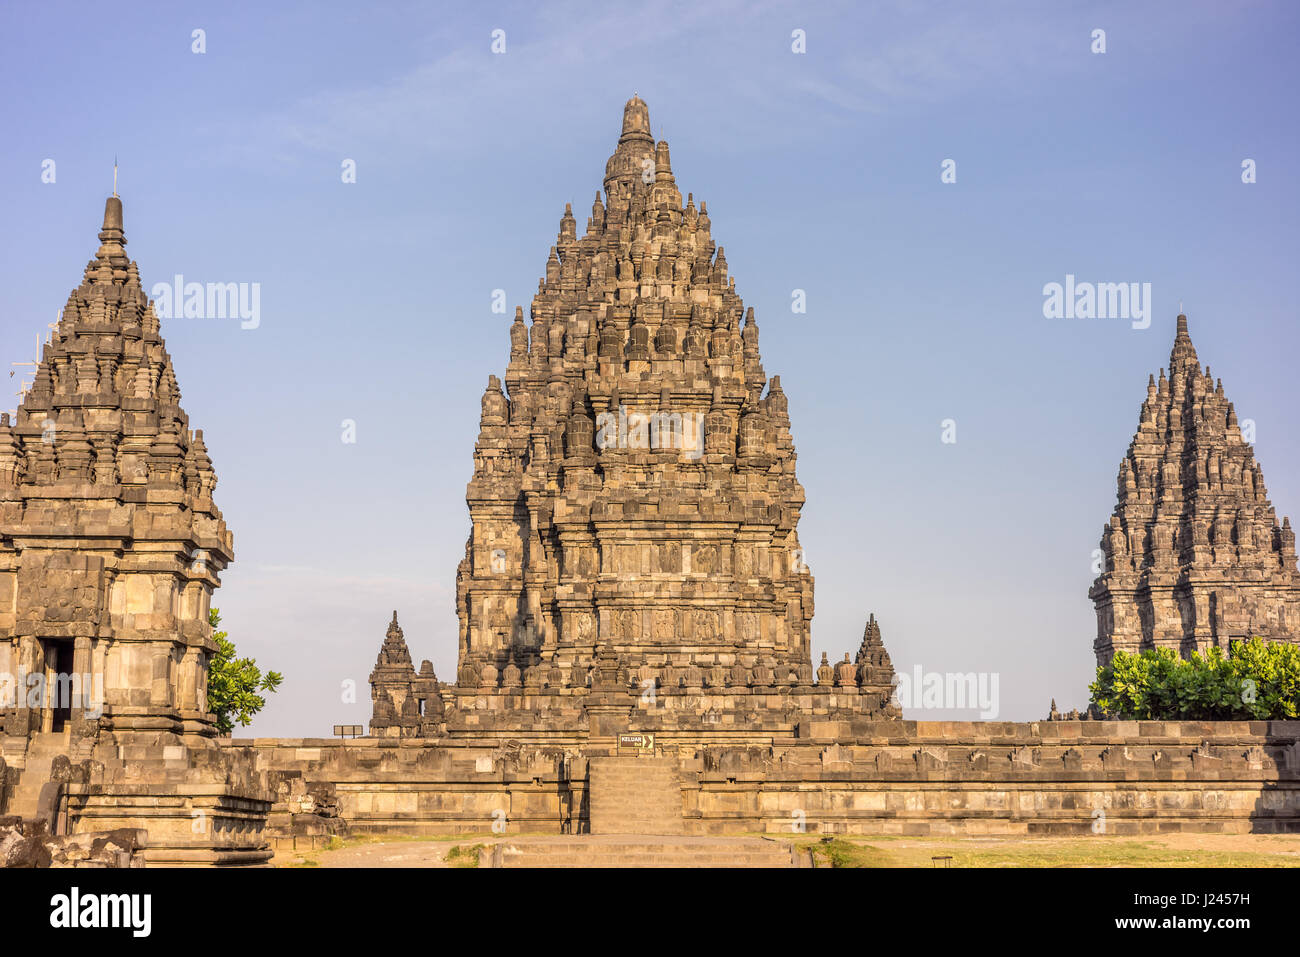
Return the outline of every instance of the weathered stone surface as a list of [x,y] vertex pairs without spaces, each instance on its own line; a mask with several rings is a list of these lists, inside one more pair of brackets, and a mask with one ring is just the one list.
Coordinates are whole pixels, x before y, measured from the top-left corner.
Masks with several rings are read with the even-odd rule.
[[[114,195],[106,203],[99,247],[53,329],[14,420],[0,415],[0,746],[19,779],[0,773],[0,798],[8,812],[57,834],[67,861],[104,865],[115,855],[173,864],[264,862],[271,854],[262,835],[271,797],[251,768],[251,757],[214,747],[215,719],[208,709],[209,658],[216,649],[209,622],[210,597],[233,554],[232,536],[212,498],[217,480],[200,431],[191,430],[157,315],[125,250],[122,202]],[[142,827],[151,831],[147,850],[117,839]],[[119,832],[100,844],[83,840],[90,830]]]
[[[45,677],[46,697],[33,703],[0,700],[0,721],[9,736],[70,728],[76,738],[138,730],[167,730],[187,739],[214,733],[206,703],[207,658],[214,650],[208,622],[209,598],[232,555],[232,538],[212,498],[217,480],[200,431],[191,430],[158,319],[141,285],[137,265],[126,256],[121,199],[107,199],[99,247],[45,345],[32,384],[17,409],[15,421],[0,415],[0,594],[11,598],[0,604],[0,674]],[[58,707],[56,677],[83,679],[69,706]]]
[[443,714],[443,704],[438,682],[430,661],[425,659],[417,675],[395,611],[370,679],[372,693],[372,716],[369,733],[381,736],[431,736],[437,734]]
[[1117,649],[1133,652],[1152,647],[1171,647],[1183,655],[1217,646],[1226,650],[1233,639],[1262,636],[1270,640],[1300,641],[1300,583],[1293,530],[1287,518],[1279,525],[1251,445],[1245,441],[1233,406],[1207,368],[1202,369],[1189,335],[1186,316],[1179,315],[1169,371],[1149,380],[1138,429],[1118,473],[1118,505],[1102,536],[1105,568],[1089,590],[1097,613],[1096,655],[1099,665],[1107,664]]
[[[656,771],[668,779],[675,764],[685,834],[809,833],[1002,835],[1092,833],[1101,811],[1108,835],[1178,831],[1300,833],[1300,722],[923,722],[883,720],[862,722],[831,745],[789,738],[763,746],[664,747]],[[524,743],[508,751],[486,741],[410,740],[393,749],[380,740],[265,740],[245,743],[257,753],[259,766],[334,784],[339,814],[353,834],[394,832],[420,834],[483,832],[498,824],[506,834],[585,833],[612,805],[601,806],[602,770],[647,759],[606,756],[586,745],[565,750]],[[615,780],[605,798],[637,820],[626,783]],[[664,786],[658,782],[646,828],[663,829]]]
[[[455,684],[441,686],[444,732],[454,735],[525,733],[601,740],[627,728],[700,731],[731,726],[794,728],[799,713],[890,716],[893,669],[872,617],[855,660],[815,675],[809,657],[814,584],[796,533],[805,493],[798,481],[787,399],[778,379],[763,372],[754,310],[744,308],[704,204],[681,198],[666,142],[652,140],[647,104],[635,96],[625,106],[621,133],[582,236],[567,205],[527,322],[518,308],[509,331],[510,357],[503,380],[489,376],[467,498],[473,528],[457,573],[458,665]],[[375,734],[430,734],[434,723],[402,703],[432,696],[415,691],[406,651],[386,643],[373,680]]]
[[52,858],[50,850],[38,836],[25,834],[20,822],[16,825],[0,825],[0,868],[37,868],[50,866]]
[[0,819],[0,868],[89,868],[109,868],[142,867],[146,863],[142,852],[147,842],[144,830],[121,828],[109,831],[80,833],[76,835],[54,835],[47,831],[43,823],[11,817]]

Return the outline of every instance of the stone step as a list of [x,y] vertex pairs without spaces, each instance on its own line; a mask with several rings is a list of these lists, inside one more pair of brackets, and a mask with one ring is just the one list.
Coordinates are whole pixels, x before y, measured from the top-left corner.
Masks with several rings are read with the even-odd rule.
[[625,864],[650,863],[741,863],[788,864],[790,860],[789,850],[757,851],[743,851],[684,849],[660,849],[652,851],[639,851],[605,850],[598,853],[577,853],[547,848],[508,848],[503,850],[503,861],[544,860],[547,865],[561,862],[590,866],[599,866],[616,860]]
[[22,772],[10,800],[7,814],[29,819],[36,817],[41,789],[50,780],[53,756],[33,755],[29,749],[25,768]]
[[543,858],[524,856],[505,858],[500,866],[506,868],[672,868],[786,868],[792,866],[787,857],[711,856],[690,855],[637,857],[611,855],[594,861],[587,858],[554,856]]
[[678,762],[677,758],[667,759],[658,759],[631,757],[593,757],[590,761],[590,768],[593,772],[613,776],[635,777],[662,774],[674,775],[678,773]]
[[[679,767],[676,757],[662,758],[630,757],[591,758],[588,820],[592,835],[634,833],[661,833],[665,835],[680,835],[686,831],[681,815],[681,785]],[[633,866],[626,862],[622,866]]]
[[607,804],[627,804],[631,803],[672,806],[680,802],[680,787],[672,782],[648,792],[621,791],[608,789],[602,785],[591,789],[591,800]]
[[662,790],[678,785],[678,779],[666,776],[658,779],[644,779],[626,782],[604,778],[598,778],[592,782],[593,788],[600,788],[602,792],[651,795]]
[[652,854],[624,854],[613,852],[600,855],[574,855],[547,851],[537,852],[518,850],[504,852],[499,863],[492,866],[507,867],[566,867],[570,868],[625,867],[772,867],[787,868],[793,866],[789,852],[759,853],[737,852],[671,852]]
[[609,828],[613,825],[591,832],[599,834],[617,834],[622,835],[641,834],[664,835],[679,835],[684,833],[684,829],[678,820],[666,816],[658,818],[644,817],[619,817],[616,831]]
[[618,814],[629,817],[643,816],[664,817],[681,817],[681,805],[675,802],[671,804],[667,803],[653,804],[642,802],[621,802],[599,801],[591,800],[590,807],[602,814]]
[[665,834],[683,834],[685,830],[681,816],[662,815],[657,817],[642,817],[612,813],[604,813],[593,809],[589,814],[589,824],[592,834],[615,834],[622,835],[642,833]]
[[669,853],[701,853],[721,850],[729,854],[740,853],[773,853],[787,847],[784,841],[743,838],[711,838],[707,844],[692,836],[631,835],[627,836],[575,836],[561,840],[552,838],[521,839],[499,842],[504,850],[523,849],[532,852],[547,850],[582,856],[594,857],[615,853],[642,855]]
[[62,753],[67,753],[71,746],[71,737],[69,731],[61,732],[40,732],[33,735],[28,745],[27,754],[33,756],[51,756]]
[[592,759],[589,766],[590,776],[588,819],[592,834],[659,834],[676,835],[684,833],[679,765],[676,757],[613,756]]
[[[613,810],[606,807],[596,807],[595,814],[607,822],[614,820],[633,829],[622,833],[637,833],[638,824],[652,823],[665,824],[674,824],[681,819],[681,811],[665,809],[656,811],[641,809],[641,807],[617,807]],[[669,831],[655,831],[652,833],[669,833]]]
[[590,799],[608,805],[621,805],[632,804],[671,807],[680,803],[680,789],[675,783],[670,783],[661,788],[646,793],[634,792],[623,792],[609,789],[602,785],[598,788],[593,788]]
[[791,867],[796,865],[796,855],[789,843],[755,838],[702,838],[666,837],[658,839],[636,838],[625,840],[589,836],[531,841],[507,842],[483,850],[480,859],[483,866],[508,867],[643,867],[650,868],[689,867]]

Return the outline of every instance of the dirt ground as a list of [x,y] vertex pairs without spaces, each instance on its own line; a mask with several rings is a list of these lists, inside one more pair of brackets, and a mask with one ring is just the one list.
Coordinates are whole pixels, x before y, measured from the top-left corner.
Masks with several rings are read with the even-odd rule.
[[[838,837],[830,841],[793,835],[789,839],[812,848],[819,866],[858,867],[1191,867],[1300,867],[1300,835],[1173,834],[1141,837],[999,838],[957,839],[868,836]],[[437,868],[477,866],[477,847],[519,837],[488,834],[433,838],[398,838],[347,840],[314,850],[280,850],[272,863],[281,867],[338,867]]]
[[278,851],[273,862],[275,866],[340,868],[363,867],[398,868],[447,868],[461,865],[446,859],[449,851],[456,847],[489,842],[478,839],[452,841],[430,840],[403,840],[396,839],[380,842],[344,842],[342,846],[335,849],[320,849],[312,851]]

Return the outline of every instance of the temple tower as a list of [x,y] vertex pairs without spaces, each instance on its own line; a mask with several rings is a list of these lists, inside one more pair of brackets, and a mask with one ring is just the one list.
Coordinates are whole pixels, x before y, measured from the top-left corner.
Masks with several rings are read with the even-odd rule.
[[[482,399],[481,426],[467,498],[473,527],[456,577],[460,634],[457,691],[466,702],[492,695],[590,688],[599,658],[623,686],[663,694],[808,688],[817,683],[809,654],[814,585],[796,533],[805,492],[798,481],[787,401],[778,377],[767,378],[760,358],[758,323],[739,295],[722,248],[714,242],[707,205],[677,187],[667,141],[653,141],[647,105],[635,96],[625,105],[621,133],[581,235],[571,205],[566,206],[526,323],[520,307],[509,330],[510,356],[503,381],[491,375]],[[871,708],[886,706],[891,672],[872,684]]]
[[1099,666],[1107,663],[1117,649],[1132,652],[1153,647],[1172,647],[1183,655],[1257,635],[1272,640],[1300,641],[1300,587],[1293,531],[1287,518],[1279,525],[1251,446],[1243,438],[1233,405],[1226,399],[1222,383],[1200,366],[1184,316],[1180,314],[1168,371],[1149,379],[1138,429],[1118,472],[1118,504],[1101,538],[1105,569],[1088,592],[1096,607],[1098,629],[1094,646]]
[[208,621],[210,598],[232,556],[232,536],[212,498],[217,480],[200,431],[191,430],[156,314],[141,285],[137,265],[126,256],[122,201],[115,195],[107,199],[99,246],[43,350],[34,379],[11,420],[0,416],[0,675],[16,677],[17,695],[0,695],[6,752],[23,749],[25,739],[36,732],[62,733],[73,751],[103,734],[114,740],[133,732],[194,742],[216,733],[207,706],[208,660],[215,648]]
[[430,661],[423,660],[420,671],[416,672],[395,609],[374,669],[369,678],[372,694],[372,715],[369,732],[373,736],[432,736],[443,712],[437,679]]

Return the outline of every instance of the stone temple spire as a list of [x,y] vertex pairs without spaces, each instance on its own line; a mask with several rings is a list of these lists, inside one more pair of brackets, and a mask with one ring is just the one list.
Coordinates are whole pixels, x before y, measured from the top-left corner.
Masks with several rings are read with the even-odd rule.
[[901,715],[901,709],[892,701],[894,671],[889,654],[884,645],[880,628],[873,613],[871,614],[864,629],[863,638],[854,660],[859,684],[863,694],[879,695],[881,712],[892,715]]
[[377,668],[394,668],[405,669],[412,667],[412,661],[407,644],[404,639],[404,634],[398,622],[397,612],[395,609],[377,660]]
[[1245,442],[1234,408],[1208,369],[1201,367],[1189,333],[1186,316],[1180,314],[1167,374],[1149,381],[1137,432],[1119,469],[1117,506],[1101,538],[1104,568],[1089,592],[1096,607],[1098,627],[1095,649],[1099,665],[1108,662],[1115,651],[1167,646],[1184,654],[1256,635],[1275,640],[1300,641],[1300,575],[1297,571],[1294,533],[1287,518],[1279,524],[1251,446]]
[[738,724],[760,710],[779,726],[787,709],[776,702],[781,694],[825,695],[812,707],[878,715],[891,671],[882,645],[868,653],[870,688],[864,692],[852,663],[819,685],[811,663],[812,576],[803,560],[796,527],[806,497],[798,480],[787,398],[775,376],[769,382],[761,361],[757,320],[746,310],[703,203],[682,199],[666,140],[653,140],[648,106],[635,95],[624,107],[619,137],[582,236],[567,204],[556,243],[549,251],[537,295],[502,333],[510,348],[503,386],[494,378],[486,395],[467,498],[473,527],[458,574],[459,657],[455,697],[480,728],[486,711],[514,714],[543,699],[554,723],[577,718],[588,689],[657,687],[661,698],[708,693]]
[[369,679],[372,695],[371,734],[377,736],[413,736],[431,734],[431,725],[442,717],[443,707],[437,680],[430,662],[424,661],[417,675],[395,609],[375,665]]
[[[16,608],[0,616],[0,673],[49,668],[103,678],[106,700],[103,718],[83,718],[76,712],[27,709],[2,717],[7,734],[46,729],[71,721],[87,739],[106,731],[116,736],[135,731],[205,736],[214,733],[206,699],[207,661],[214,649],[208,622],[209,600],[233,554],[232,536],[212,498],[217,478],[201,431],[193,431],[182,407],[177,377],[135,263],[127,257],[122,200],[115,195],[107,198],[98,246],[42,354],[35,378],[11,422],[0,418],[0,593],[16,596]],[[143,687],[128,684],[143,674],[154,676]]]

